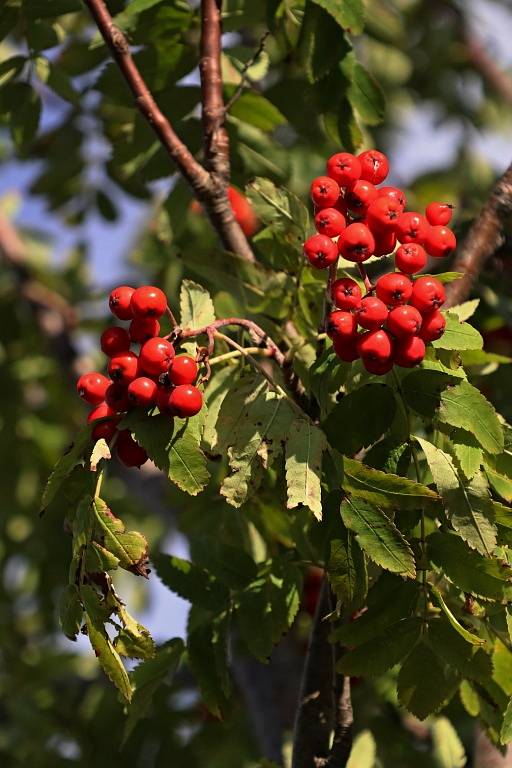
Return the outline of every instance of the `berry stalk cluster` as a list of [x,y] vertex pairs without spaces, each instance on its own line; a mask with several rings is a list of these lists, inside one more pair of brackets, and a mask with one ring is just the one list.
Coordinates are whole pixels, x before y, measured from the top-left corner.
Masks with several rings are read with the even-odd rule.
[[[98,372],[89,372],[78,378],[77,389],[79,396],[93,407],[87,418],[88,423],[102,420],[91,430],[94,441],[103,438],[109,443],[114,437],[118,457],[127,466],[141,466],[148,458],[146,452],[133,438],[129,430],[118,430],[117,426],[123,413],[137,407],[147,410],[158,406],[159,412],[182,418],[194,416],[201,410],[203,402],[202,392],[194,385],[198,375],[198,365],[195,359],[186,354],[176,355],[175,347],[169,340],[160,336],[160,319],[168,310],[166,295],[158,287],[144,286],[136,289],[128,286],[119,286],[112,291],[109,298],[109,307],[113,315],[123,321],[130,321],[128,328],[116,325],[108,328],[102,333],[100,341],[101,349],[108,358],[108,377]],[[132,349],[132,345],[138,345],[138,354]]]
[[[445,258],[456,248],[456,237],[448,225],[452,215],[452,206],[434,201],[428,205],[424,215],[415,211],[406,211],[406,197],[404,191],[394,186],[378,186],[388,176],[389,164],[385,155],[377,150],[369,150],[357,156],[344,152],[333,155],[327,162],[327,175],[314,179],[310,189],[315,211],[315,224],[317,232],[304,243],[304,252],[310,264],[317,269],[327,268],[337,264],[339,256],[359,265],[367,291],[364,296],[358,283],[350,278],[340,278],[331,284],[331,299],[336,309],[327,316],[326,330],[333,342],[335,352],[344,361],[351,362],[359,358],[370,373],[383,375],[389,372],[394,364],[404,367],[415,367],[424,359],[427,343],[440,338],[445,329],[445,318],[439,310],[445,300],[444,288],[440,281],[430,276],[412,277],[426,266],[428,257]],[[370,284],[362,264],[373,256],[380,257],[394,254],[396,271],[381,276],[374,286]]]

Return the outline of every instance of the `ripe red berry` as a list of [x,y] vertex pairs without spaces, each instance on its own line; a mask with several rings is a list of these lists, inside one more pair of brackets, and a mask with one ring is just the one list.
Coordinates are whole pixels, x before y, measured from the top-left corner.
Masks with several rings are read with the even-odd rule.
[[433,310],[438,308],[445,302],[445,291],[443,285],[435,278],[428,276],[424,276],[417,279],[414,283],[411,299],[411,304],[419,310],[421,314],[428,314]]
[[357,322],[362,327],[368,330],[374,330],[382,326],[388,316],[388,311],[387,307],[379,298],[372,296],[368,296],[362,299],[360,306],[356,311]]
[[100,403],[104,400],[106,390],[111,383],[109,379],[100,373],[96,372],[90,372],[80,376],[77,382],[76,387],[78,395],[89,404],[96,405]]
[[336,181],[341,188],[347,186],[360,178],[362,168],[359,160],[353,155],[346,152],[333,154],[327,162],[327,175]]
[[390,254],[395,250],[397,240],[393,229],[388,231],[379,231],[374,233],[375,243],[374,256],[382,256]]
[[422,339],[426,343],[436,340],[443,335],[446,325],[446,320],[442,313],[438,310],[435,310],[423,316],[422,328],[419,334]]
[[338,358],[345,362],[352,362],[360,357],[357,344],[358,339],[357,335],[352,338],[346,338],[335,336],[333,339],[333,348]]
[[138,377],[130,383],[127,389],[128,396],[132,403],[141,407],[147,407],[154,404],[156,400],[157,390],[157,385],[155,381],[147,377]]
[[425,247],[427,251],[432,257],[441,258],[449,256],[456,247],[456,238],[452,230],[444,226],[439,225],[429,227],[426,233],[425,240]]
[[255,234],[259,227],[259,221],[251,205],[246,197],[238,190],[232,186],[228,186],[227,193],[234,217],[247,237],[251,237]]
[[155,317],[136,317],[131,321],[128,332],[131,340],[136,343],[143,344],[151,338],[158,336],[160,329],[160,323]]
[[403,210],[405,209],[407,202],[405,194],[402,190],[396,187],[392,186],[384,186],[377,189],[378,195],[379,197],[383,197],[394,200],[399,203]]
[[383,329],[368,331],[360,336],[358,342],[358,349],[360,356],[364,359],[383,363],[388,361],[392,357],[393,345],[392,340],[389,334]]
[[409,275],[417,272],[424,268],[427,262],[427,254],[424,248],[419,243],[407,243],[398,248],[395,255],[395,265],[400,271]]
[[110,293],[109,300],[109,307],[111,312],[117,317],[122,320],[128,320],[132,318],[131,298],[135,290],[135,289],[129,286],[119,286]]
[[138,376],[139,360],[135,353],[128,351],[114,356],[109,360],[108,370],[109,374],[113,381],[125,385],[127,385]]
[[396,341],[393,357],[393,362],[399,366],[408,368],[413,367],[421,363],[425,355],[425,342],[418,336],[413,335]]
[[340,194],[340,189],[338,183],[333,179],[327,176],[319,176],[312,181],[310,189],[311,198],[317,208],[329,208],[334,206],[338,199]]
[[335,310],[328,315],[326,326],[326,333],[332,338],[336,337],[345,339],[354,337],[357,332],[357,324],[355,316],[349,312],[339,310]]
[[327,235],[317,234],[310,237],[304,244],[303,250],[305,255],[312,266],[318,269],[325,268],[337,260],[338,255],[338,249],[336,245]]
[[96,420],[101,419],[108,417],[113,417],[117,415],[114,410],[108,406],[106,402],[102,402],[89,412],[87,419],[87,423],[90,423]]
[[148,456],[144,448],[141,447],[132,437],[129,430],[122,430],[119,434],[116,444],[116,449],[118,457],[122,463],[129,467],[140,467],[147,461]]
[[156,404],[160,412],[164,413],[169,411],[169,399],[171,391],[169,387],[163,386],[158,386],[156,398]]
[[100,338],[100,342],[101,348],[105,355],[111,357],[119,353],[130,350],[130,338],[125,328],[114,326],[106,329],[102,334]]
[[315,217],[315,226],[318,232],[330,238],[339,236],[345,227],[346,223],[344,215],[335,208],[326,208],[318,211]]
[[358,157],[362,167],[361,178],[370,181],[374,184],[379,184],[387,177],[389,170],[389,163],[387,157],[382,153],[374,149],[359,154]]
[[429,226],[427,220],[422,214],[415,212],[406,212],[401,214],[396,224],[396,233],[398,240],[402,243],[408,243],[413,242],[421,244],[424,242]]
[[169,399],[169,409],[180,418],[187,418],[196,415],[201,410],[203,400],[202,393],[194,385],[179,385],[172,390]]
[[163,373],[167,372],[175,356],[175,351],[173,345],[165,339],[156,337],[148,340],[142,347],[140,351],[140,365],[143,371],[152,376],[157,376]]
[[370,181],[364,180],[358,180],[348,187],[344,199],[347,209],[358,215],[364,214],[372,202],[377,199],[377,189]]
[[105,395],[105,401],[115,412],[119,413],[129,410],[131,403],[128,397],[126,386],[118,383],[112,383],[108,388]]
[[169,378],[173,385],[182,385],[193,384],[196,380],[198,372],[198,367],[196,361],[191,356],[184,354],[175,357],[173,361],[172,366],[169,372]]
[[333,282],[331,289],[331,296],[334,303],[338,309],[345,310],[349,310],[357,308],[360,304],[362,293],[360,288],[356,281],[350,278],[341,278]]
[[453,206],[449,204],[437,202],[431,202],[427,207],[425,212],[428,222],[433,226],[440,225],[445,226],[451,221],[453,210]]
[[165,313],[167,306],[167,299],[164,293],[159,288],[152,286],[143,286],[135,290],[131,298],[131,307],[134,317],[152,317],[156,318],[160,317]]
[[372,256],[375,248],[375,240],[371,232],[366,225],[356,222],[347,227],[341,234],[338,240],[337,246],[340,253],[346,260],[359,263],[363,262]]
[[387,320],[387,328],[396,338],[401,338],[417,334],[420,330],[422,323],[422,316],[416,308],[410,305],[402,305],[394,308],[390,311]]
[[107,441],[107,444],[112,439],[117,430],[116,423],[118,423],[114,420],[108,420],[95,425],[91,434],[93,440],[96,441],[100,439],[103,439]]
[[369,359],[370,358],[363,358],[363,364],[365,368],[369,373],[377,375],[385,375],[392,369],[393,365],[393,360],[391,357],[389,360],[381,362],[381,361]]
[[398,272],[394,272],[383,275],[377,280],[376,287],[377,296],[388,306],[395,306],[407,303],[411,296],[413,289],[413,285],[407,276]]
[[368,209],[366,215],[367,224],[372,230],[381,231],[385,231],[389,230],[394,231],[398,219],[402,214],[402,206],[395,200],[384,197],[377,197],[371,204]]

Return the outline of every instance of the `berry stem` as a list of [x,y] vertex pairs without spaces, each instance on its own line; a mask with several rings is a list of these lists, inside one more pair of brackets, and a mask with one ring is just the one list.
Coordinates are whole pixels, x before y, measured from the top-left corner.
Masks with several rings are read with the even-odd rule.
[[[232,350],[232,351],[210,358],[209,362],[210,366],[227,361],[227,360],[239,358],[243,354],[237,350]],[[269,357],[273,356],[271,352],[268,348],[254,347],[246,347],[245,352],[251,356],[258,355]]]
[[366,269],[362,263],[358,263],[358,268],[360,275],[363,280],[367,293],[367,295],[373,293],[374,287],[371,282],[367,274]]
[[167,316],[169,319],[173,328],[173,329],[178,327],[178,323],[172,311],[169,306],[167,306],[166,311]]
[[283,367],[285,363],[285,356],[264,330],[253,321],[242,318],[231,317],[217,320],[210,324],[197,329],[184,329],[176,328],[174,333],[169,336],[179,339],[193,338],[205,334],[209,336],[211,333],[215,333],[221,328],[232,325],[241,327],[247,330],[254,337],[260,340],[270,351],[270,356],[274,358],[279,366]]

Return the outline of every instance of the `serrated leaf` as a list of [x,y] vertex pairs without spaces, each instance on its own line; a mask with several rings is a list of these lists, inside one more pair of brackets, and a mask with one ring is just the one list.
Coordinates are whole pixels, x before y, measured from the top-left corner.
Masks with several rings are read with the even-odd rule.
[[86,573],[93,574],[116,569],[119,565],[119,558],[107,549],[96,542],[92,542],[87,547],[85,555],[85,569]]
[[305,6],[298,47],[300,51],[303,65],[309,82],[315,83],[331,73],[341,58],[351,48],[344,36],[340,34],[339,27],[333,17],[324,10],[320,5],[313,2],[307,2]]
[[204,570],[187,560],[166,554],[157,554],[152,560],[158,576],[167,587],[184,599],[203,608],[215,611],[220,611],[228,604],[229,594],[225,587]]
[[454,692],[459,681],[450,671],[445,668],[425,642],[420,642],[413,649],[402,666],[398,676],[397,687],[399,701],[413,714],[421,720],[441,709]]
[[[230,108],[229,112],[231,116],[260,130],[265,132],[269,132],[286,123],[286,118],[272,102],[260,93],[250,90],[245,90]],[[231,88],[226,87],[225,89],[230,96],[235,91],[235,87],[231,85]]]
[[438,657],[464,677],[484,683],[492,678],[493,667],[491,658],[482,647],[469,643],[457,632],[452,627],[447,619],[441,617],[429,620],[428,633],[428,642]]
[[455,271],[445,271],[447,272],[438,273],[431,275],[424,275],[426,276],[433,277],[437,280],[443,284],[453,282],[457,280],[462,277],[464,273]]
[[512,697],[508,703],[503,719],[503,721],[500,733],[500,743],[504,745],[509,744],[512,740]]
[[480,303],[480,299],[476,298],[478,299],[473,299],[454,306],[450,307],[450,312],[456,315],[461,323],[473,316]]
[[416,569],[413,553],[407,541],[389,518],[381,509],[363,500],[346,498],[341,504],[341,515],[347,528],[355,533],[358,544],[374,562],[389,571],[402,574],[410,578],[416,578]]
[[95,513],[97,527],[105,548],[119,560],[120,567],[137,574],[147,577],[147,557],[148,545],[147,540],[141,533],[134,531],[126,531],[124,523],[119,518],[115,517],[105,502],[98,498],[93,501],[93,508]]
[[227,660],[227,641],[228,621],[226,617],[218,617],[212,618],[211,612],[206,612],[193,605],[190,611],[187,629],[187,654],[188,664],[198,683],[205,704],[215,716],[220,717],[226,704],[226,700],[231,688],[231,683]]
[[327,568],[328,577],[333,591],[345,610],[352,611],[359,609],[364,603],[368,588],[368,577],[365,559],[353,533],[344,528],[341,536],[331,540]]
[[205,401],[207,412],[202,439],[202,441],[207,450],[212,451],[216,451],[217,437],[217,423],[221,407],[225,397],[228,393],[233,382],[233,370],[230,366],[226,365],[216,372],[209,381],[205,390]]
[[449,312],[443,312],[446,320],[446,326],[444,334],[438,339],[432,342],[432,346],[437,349],[452,350],[460,351],[463,350],[475,350],[482,349],[483,341],[481,334],[472,326],[465,322],[460,322],[458,316]]
[[451,444],[453,452],[464,476],[467,480],[471,480],[479,471],[483,461],[483,451],[476,440],[473,435],[460,429],[451,430]]
[[322,456],[326,446],[325,434],[308,419],[296,418],[291,425],[286,444],[286,478],[288,499],[286,508],[291,509],[301,505],[308,507],[318,520],[322,520],[321,481],[321,474]]
[[363,730],[355,737],[347,764],[345,768],[375,768],[375,764],[377,751],[377,746],[374,738],[372,734],[369,730]]
[[453,378],[442,371],[417,369],[406,375],[401,383],[401,391],[408,406],[417,413],[428,418],[432,418],[439,406],[442,392],[449,386],[453,384]]
[[479,637],[462,626],[446,604],[442,595],[439,590],[435,585],[431,584],[430,589],[454,630],[469,644],[479,646],[485,645],[485,640]]
[[506,476],[498,472],[497,472],[486,463],[485,466],[485,474],[494,492],[505,501],[512,502],[512,480]]
[[96,472],[98,464],[102,460],[109,460],[111,457],[110,449],[105,439],[101,438],[94,445],[93,450],[91,454],[90,461],[90,468],[92,472]]
[[79,633],[83,617],[83,609],[77,587],[73,584],[68,584],[62,592],[59,602],[59,612],[61,629],[68,639],[75,641]]
[[433,746],[433,755],[435,762],[437,768],[464,768],[467,762],[464,747],[455,729],[449,720],[444,717],[439,717],[434,722],[431,729],[431,734]]
[[470,484],[466,485],[461,481],[451,458],[448,454],[422,438],[416,437],[424,453],[435,483],[442,497],[448,517],[453,527],[468,544],[472,548],[484,555],[491,555],[496,545],[497,531],[493,521],[491,500],[485,484],[481,475],[474,478]]
[[398,509],[416,509],[426,504],[435,503],[439,498],[435,492],[425,486],[402,477],[370,468],[358,461],[344,457],[343,463],[344,471],[343,488],[353,497],[363,499],[382,508],[394,511]]
[[208,325],[215,321],[215,312],[212,299],[208,291],[200,285],[188,279],[182,281],[180,293],[180,326],[185,329],[192,328],[198,329]]
[[332,348],[327,348],[319,357],[315,358],[308,370],[310,386],[313,393],[320,407],[323,419],[335,405],[332,395],[340,390],[347,378],[350,366],[342,362],[333,351]]
[[503,452],[504,442],[503,429],[494,408],[481,392],[467,381],[463,381],[458,384],[446,390],[441,393],[441,405],[439,411],[439,418],[441,422],[455,427],[459,427],[473,434],[485,450],[492,454]]
[[[343,454],[351,456],[374,443],[389,429],[394,419],[396,410],[396,402],[394,394],[391,388],[384,384],[377,384],[369,383],[344,396],[333,408],[322,425],[331,446]],[[366,414],[364,419],[360,418],[362,413]]]
[[418,617],[404,619],[392,625],[381,635],[360,645],[356,648],[343,654],[336,667],[337,671],[346,675],[370,677],[381,675],[404,659],[410,652],[412,647],[419,641],[421,634],[422,620]]
[[278,231],[285,231],[296,228],[303,241],[307,237],[309,228],[309,212],[300,199],[292,193],[281,187],[277,187],[273,182],[268,179],[257,177],[246,188],[246,194],[257,216],[266,224],[276,227]]
[[326,10],[335,20],[343,30],[346,30],[356,35],[361,33],[364,27],[365,13],[364,5],[362,0],[343,0],[343,3],[338,0],[313,0],[313,2]]
[[88,425],[80,430],[76,436],[75,440],[61,458],[56,463],[48,480],[42,496],[40,510],[43,511],[51,502],[55,497],[65,479],[69,476],[74,468],[83,458],[90,440],[91,427]]
[[119,613],[123,626],[114,641],[114,647],[119,654],[128,658],[145,659],[152,659],[155,655],[156,649],[155,644],[148,629],[134,619],[123,606],[120,606]]
[[350,73],[350,83],[347,92],[347,96],[350,103],[358,115],[362,123],[373,126],[381,123],[384,117],[386,104],[383,92],[378,82],[359,62],[355,62]]

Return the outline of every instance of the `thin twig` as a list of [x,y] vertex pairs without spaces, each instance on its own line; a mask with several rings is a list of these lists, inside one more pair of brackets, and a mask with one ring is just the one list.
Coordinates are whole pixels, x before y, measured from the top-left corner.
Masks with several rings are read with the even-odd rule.
[[349,676],[344,676],[342,680],[341,687],[337,700],[337,705],[336,722],[333,741],[329,758],[324,768],[345,768],[349,758],[352,747],[353,737],[353,711],[351,697],[351,682]]
[[241,96],[248,79],[248,71],[256,62],[265,49],[266,40],[271,33],[267,30],[261,37],[258,47],[251,58],[246,63],[242,69],[240,74],[241,78],[240,82],[235,91],[224,107],[227,113]]
[[[210,366],[225,362],[232,359],[236,359],[242,356],[241,352],[233,349],[232,351],[210,358],[209,361]],[[258,355],[267,357],[272,356],[272,352],[268,348],[254,347],[245,347],[245,352],[253,356]]]

